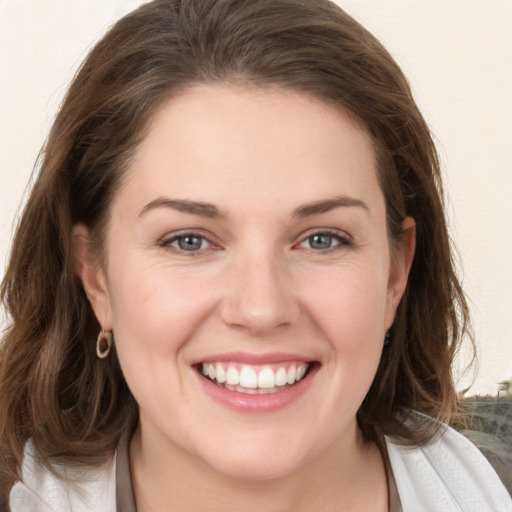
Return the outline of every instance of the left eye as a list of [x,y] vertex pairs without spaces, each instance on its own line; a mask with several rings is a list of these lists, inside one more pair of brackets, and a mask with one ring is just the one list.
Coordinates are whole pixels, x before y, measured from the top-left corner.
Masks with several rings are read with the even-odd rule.
[[188,252],[193,252],[205,249],[211,244],[207,241],[204,237],[192,234],[184,234],[186,235],[177,236],[173,238],[168,242],[167,241],[165,245],[173,247],[173,248]]
[[330,233],[316,233],[309,236],[302,241],[299,245],[302,248],[306,248],[316,250],[327,250],[337,246],[344,245],[348,245],[348,240],[344,239],[342,236]]

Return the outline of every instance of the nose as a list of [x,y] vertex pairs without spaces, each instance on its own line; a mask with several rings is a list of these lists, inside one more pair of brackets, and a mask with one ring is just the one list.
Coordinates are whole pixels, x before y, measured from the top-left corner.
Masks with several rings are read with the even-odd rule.
[[231,327],[243,330],[254,336],[261,336],[268,335],[291,324],[297,319],[300,310],[298,302],[293,293],[293,283],[286,263],[275,256],[250,256],[231,263],[229,284],[226,290],[220,307],[222,320]]

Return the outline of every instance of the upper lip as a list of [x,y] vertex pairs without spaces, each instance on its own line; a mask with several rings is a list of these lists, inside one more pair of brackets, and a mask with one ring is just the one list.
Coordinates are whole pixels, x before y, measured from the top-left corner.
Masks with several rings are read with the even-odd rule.
[[256,365],[271,364],[289,362],[302,362],[306,363],[314,361],[312,358],[297,354],[281,352],[269,353],[260,353],[262,354],[243,352],[226,352],[222,353],[209,355],[193,362],[192,365],[203,363],[230,362],[252,365]]

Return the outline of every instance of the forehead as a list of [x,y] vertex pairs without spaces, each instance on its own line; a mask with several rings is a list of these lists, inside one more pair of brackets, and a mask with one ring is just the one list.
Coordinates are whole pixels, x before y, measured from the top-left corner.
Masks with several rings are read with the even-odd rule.
[[283,89],[244,89],[226,85],[202,85],[193,87],[167,101],[157,110],[146,130],[146,134],[131,163],[123,187],[139,196],[140,202],[150,201],[155,193],[168,194],[186,199],[210,201],[223,201],[237,196],[241,204],[248,204],[249,200],[274,201],[277,193],[286,202],[309,202],[319,196],[358,193],[374,189],[377,184],[374,149],[371,138],[353,116],[341,109],[300,93]]

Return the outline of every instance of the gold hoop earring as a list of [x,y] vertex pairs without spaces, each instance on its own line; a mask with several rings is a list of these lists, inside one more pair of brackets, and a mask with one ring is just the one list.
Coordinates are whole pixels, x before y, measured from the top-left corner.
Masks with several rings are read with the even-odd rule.
[[106,358],[109,354],[111,349],[112,343],[112,331],[107,331],[102,329],[98,336],[96,346],[96,353],[98,358],[102,359]]

